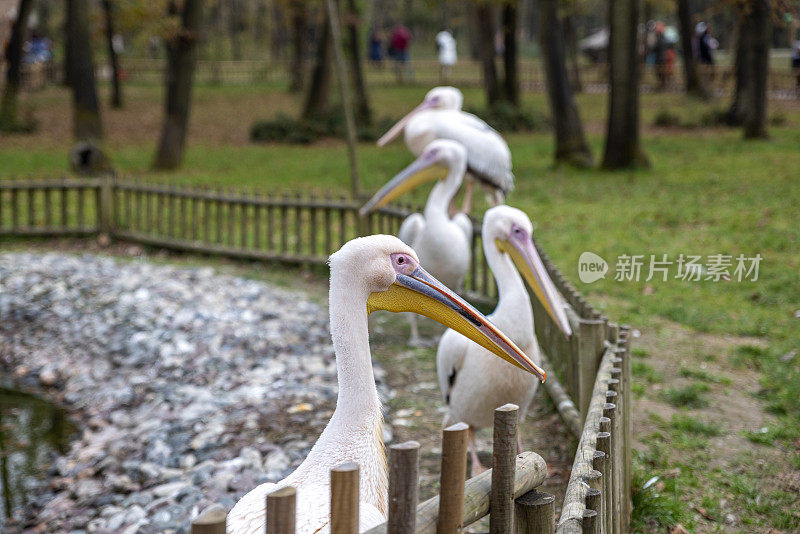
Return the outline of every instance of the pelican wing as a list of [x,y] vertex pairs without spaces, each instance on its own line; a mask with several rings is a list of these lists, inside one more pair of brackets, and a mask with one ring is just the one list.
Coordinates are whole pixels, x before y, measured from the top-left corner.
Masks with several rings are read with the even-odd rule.
[[460,111],[442,111],[442,120],[436,120],[436,137],[452,139],[463,144],[467,150],[468,158],[468,171],[476,178],[500,190],[505,194],[512,190],[514,185],[514,177],[512,171],[511,153],[505,140],[492,128],[482,120],[474,115]]
[[467,240],[467,243],[471,243],[473,234],[473,225],[471,219],[466,214],[462,213],[458,213],[451,219],[463,232]]
[[398,234],[398,238],[409,246],[413,248],[415,243],[422,232],[426,223],[422,214],[414,213],[406,218],[401,225]]
[[449,405],[450,399],[450,394],[455,384],[458,373],[461,371],[465,356],[472,342],[467,338],[450,329],[448,329],[442,336],[439,342],[437,353],[437,371],[440,387],[445,403]]

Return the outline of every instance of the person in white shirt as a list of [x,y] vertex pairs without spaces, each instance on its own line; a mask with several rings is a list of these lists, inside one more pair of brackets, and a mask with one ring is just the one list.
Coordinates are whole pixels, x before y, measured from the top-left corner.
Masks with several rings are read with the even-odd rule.
[[457,61],[456,41],[451,33],[448,30],[444,29],[437,34],[435,38],[438,49],[438,56],[440,64],[440,76],[441,82],[446,83],[452,67]]

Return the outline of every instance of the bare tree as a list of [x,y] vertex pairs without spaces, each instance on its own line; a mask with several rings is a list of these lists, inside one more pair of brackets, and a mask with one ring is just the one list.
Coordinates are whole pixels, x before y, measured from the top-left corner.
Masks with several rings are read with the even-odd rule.
[[564,35],[558,13],[558,0],[539,0],[539,13],[541,44],[546,74],[547,90],[555,132],[555,162],[563,162],[582,167],[592,166],[592,154],[586,141],[582,125],[567,72]]
[[308,16],[306,4],[303,0],[291,0],[288,5],[292,36],[292,54],[290,70],[290,85],[289,90],[293,92],[300,91],[303,86],[305,67],[305,62],[307,51],[307,42]]
[[359,38],[359,14],[355,0],[347,0],[347,14],[345,18],[347,30],[347,48],[349,49],[350,71],[354,92],[356,109],[355,110],[356,120],[361,124],[370,124],[372,121],[372,114],[363,73],[363,57],[361,44]]
[[639,87],[638,78],[639,64],[637,34],[639,19],[639,0],[609,0],[609,24],[610,28],[609,45],[610,83],[611,87],[605,148],[602,167],[606,169],[616,169],[650,165],[640,146],[639,117]]
[[679,23],[684,71],[685,75],[686,89],[686,93],[706,99],[710,97],[710,95],[699,75],[696,58],[695,57],[692,43],[693,33],[693,28],[691,14],[690,0],[677,0],[677,7]]
[[6,50],[6,59],[8,63],[6,74],[6,81],[0,102],[0,131],[8,132],[17,131],[22,127],[18,119],[18,95],[21,83],[22,52],[28,20],[33,8],[33,0],[20,0],[17,12],[17,18],[13,25],[12,32]]
[[112,75],[112,92],[111,105],[115,108],[122,108],[122,95],[119,62],[118,55],[114,45],[113,7],[111,0],[102,0],[102,5],[105,19],[107,48],[111,65]]
[[744,125],[744,138],[764,138],[768,136],[767,127],[767,89],[770,37],[770,8],[768,0],[750,0],[737,7],[738,23],[735,68],[736,80],[734,97],[727,114],[729,125]]
[[[184,0],[181,14],[181,25],[177,32],[167,40],[167,54],[165,116],[154,165],[157,169],[173,169],[179,167],[182,162],[189,116],[192,82],[196,63],[197,45],[202,20],[203,8],[203,0]],[[169,0],[168,11],[171,16],[179,15],[177,0]]]
[[504,65],[503,96],[505,101],[510,103],[516,107],[519,106],[518,56],[517,37],[517,23],[518,13],[516,0],[506,0],[503,5],[502,10],[502,21],[504,44],[503,61]]
[[74,135],[77,140],[99,140],[103,138],[102,124],[99,107],[88,21],[88,9],[87,0],[67,0],[66,22],[67,70],[73,97],[73,123]]
[[474,8],[475,25],[477,32],[478,50],[483,70],[483,79],[488,105],[492,106],[501,100],[501,95],[495,62],[495,47],[494,43],[495,25],[495,17],[494,6],[489,2],[479,2]]
[[333,55],[333,45],[329,18],[324,8],[320,12],[321,19],[314,65],[311,78],[308,87],[302,115],[302,119],[311,119],[315,117],[323,116],[328,112],[330,104],[330,89]]

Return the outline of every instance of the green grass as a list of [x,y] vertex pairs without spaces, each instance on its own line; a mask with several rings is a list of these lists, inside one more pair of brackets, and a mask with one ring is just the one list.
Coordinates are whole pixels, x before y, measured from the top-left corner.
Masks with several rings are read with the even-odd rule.
[[668,388],[660,393],[664,401],[675,407],[692,409],[708,407],[708,401],[705,395],[710,389],[707,384],[697,383],[692,383],[683,387]]
[[682,432],[690,433],[709,437],[722,435],[724,431],[717,423],[707,423],[685,414],[675,414],[671,419],[669,424],[672,429]]
[[650,365],[641,361],[632,361],[632,372],[635,379],[642,379],[649,383],[658,383],[663,381],[664,376]]
[[730,385],[731,381],[728,377],[720,376],[711,373],[701,368],[695,369],[696,368],[681,367],[678,374],[682,377],[712,383],[719,383],[725,385]]

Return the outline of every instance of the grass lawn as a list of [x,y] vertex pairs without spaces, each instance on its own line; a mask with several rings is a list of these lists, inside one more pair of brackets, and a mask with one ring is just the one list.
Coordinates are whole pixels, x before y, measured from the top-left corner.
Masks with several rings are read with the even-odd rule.
[[[660,532],[677,522],[697,532],[763,532],[800,530],[800,266],[800,178],[800,104],[773,102],[771,112],[782,125],[771,128],[771,140],[743,142],[739,130],[655,128],[652,120],[666,108],[689,123],[725,102],[706,105],[675,95],[648,95],[643,98],[644,147],[652,162],[652,170],[611,173],[552,167],[550,133],[508,135],[518,184],[508,203],[526,210],[536,223],[538,239],[576,287],[613,319],[633,325],[642,335],[634,341],[635,420],[637,487],[655,475],[659,481],[637,494],[637,530]],[[158,132],[161,111],[158,87],[128,87],[126,110],[105,110],[108,149],[118,169],[162,181],[281,189],[347,192],[349,181],[344,145],[333,140],[306,146],[250,145],[246,137],[252,121],[296,109],[298,98],[270,87],[230,88],[198,87],[185,166],[177,173],[152,175],[148,170]],[[0,137],[0,177],[64,174],[70,125],[67,95],[59,88],[25,96],[42,126],[34,137]],[[685,281],[674,279],[678,266],[671,264],[668,280],[615,281],[613,275],[618,255],[644,255],[644,275],[651,254],[675,261],[679,255],[762,255],[757,281]],[[363,188],[371,192],[412,160],[401,142],[382,149],[365,144],[358,147]],[[398,116],[421,100],[426,88],[388,88],[372,91],[377,115]],[[580,106],[595,154],[601,152],[605,95],[581,95]],[[610,262],[609,276],[592,284],[582,284],[577,277],[578,258],[583,251],[592,251]],[[526,107],[547,109],[543,95],[525,95]],[[480,107],[482,96],[476,89],[465,91],[467,103]],[[414,198],[422,203],[426,191],[418,191]]]

